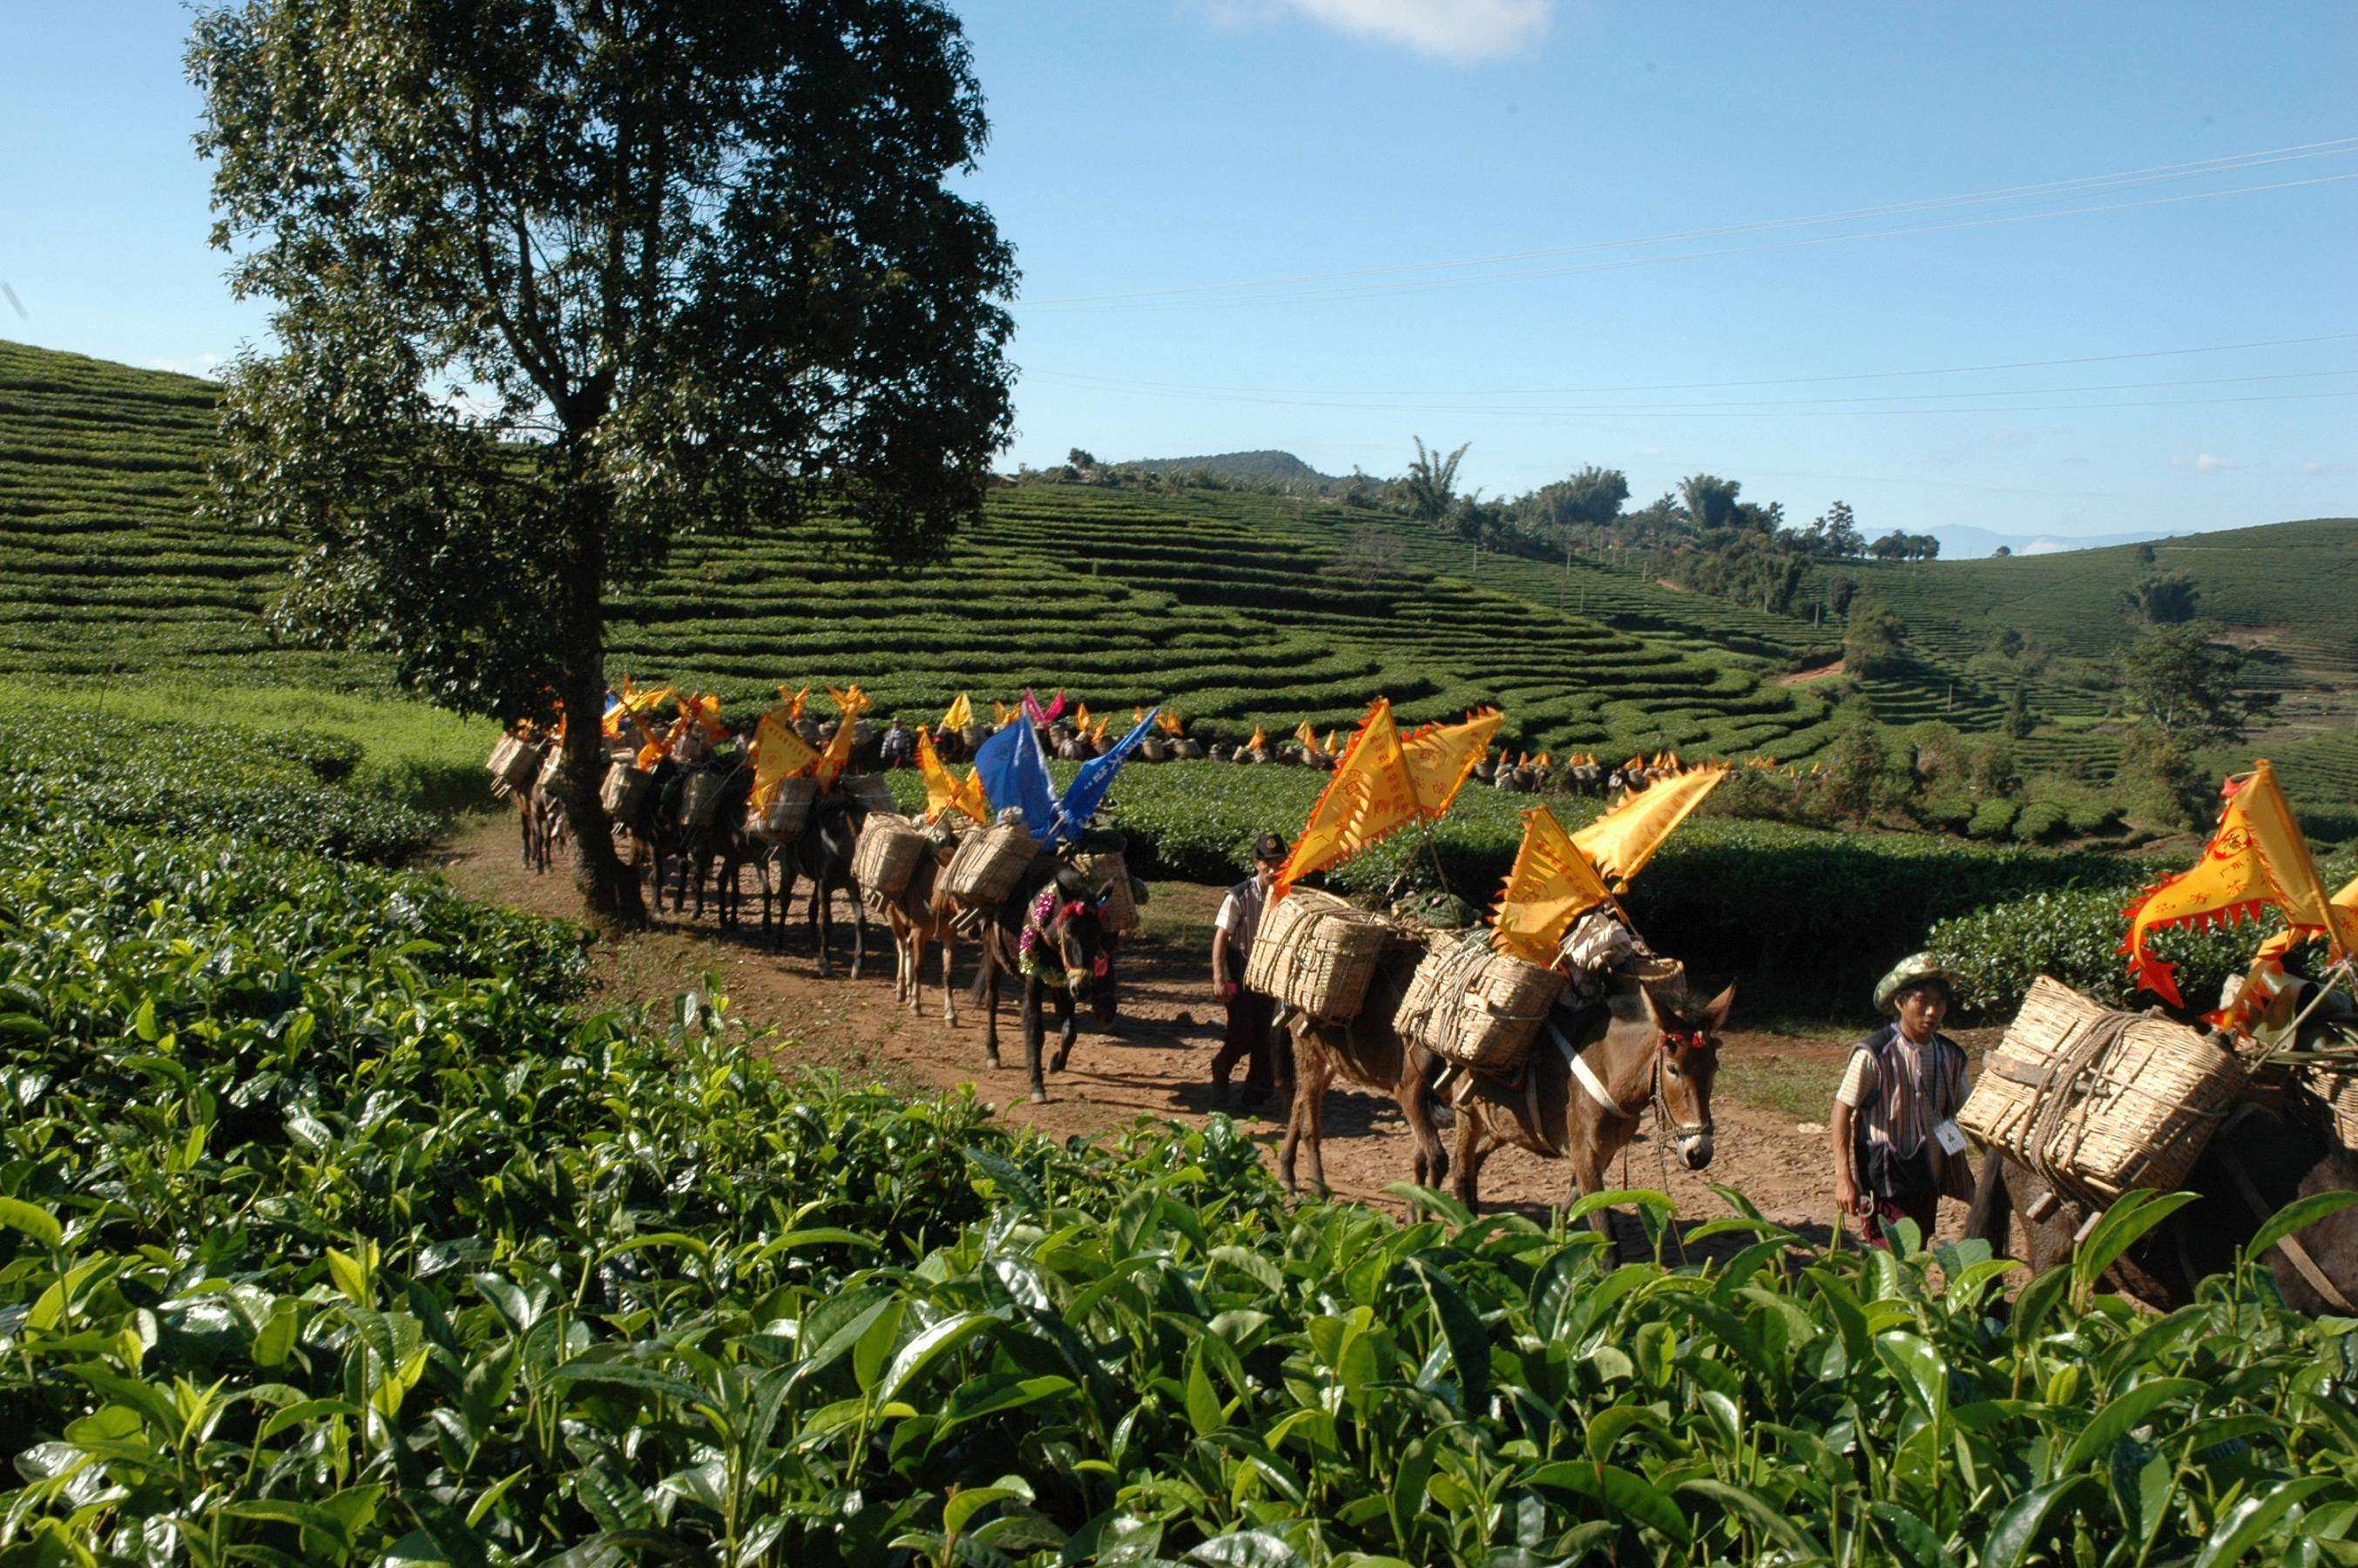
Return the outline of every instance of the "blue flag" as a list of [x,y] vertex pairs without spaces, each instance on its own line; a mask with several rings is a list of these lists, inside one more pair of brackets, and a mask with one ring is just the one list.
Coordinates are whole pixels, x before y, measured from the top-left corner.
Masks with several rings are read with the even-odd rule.
[[1082,764],[1060,801],[1055,833],[1058,838],[1078,838],[1103,800],[1120,769],[1142,741],[1154,730],[1160,706],[1141,719],[1124,737],[1104,753]]
[[1057,819],[1054,786],[1034,729],[1028,721],[1019,719],[983,742],[975,754],[975,774],[980,779],[994,814],[1011,806],[1021,808],[1027,828],[1041,841],[1047,842]]

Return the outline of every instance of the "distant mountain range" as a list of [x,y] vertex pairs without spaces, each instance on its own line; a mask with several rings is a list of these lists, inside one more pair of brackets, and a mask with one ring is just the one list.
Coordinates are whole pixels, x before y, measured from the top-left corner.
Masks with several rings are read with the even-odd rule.
[[1155,473],[1208,471],[1227,480],[1256,483],[1270,483],[1313,488],[1341,483],[1341,478],[1319,471],[1292,453],[1280,450],[1255,450],[1186,457],[1135,460],[1114,466],[1142,469]]
[[1924,530],[1942,543],[1941,559],[1975,558],[1991,556],[2000,546],[2008,546],[2016,556],[2036,556],[2156,540],[2169,536],[2161,531],[2145,530],[2082,536],[2005,534],[1973,525],[1942,524]]

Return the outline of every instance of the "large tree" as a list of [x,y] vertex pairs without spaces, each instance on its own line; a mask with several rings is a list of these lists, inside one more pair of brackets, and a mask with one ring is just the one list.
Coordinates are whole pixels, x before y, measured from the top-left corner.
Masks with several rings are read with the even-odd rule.
[[1017,275],[989,213],[944,184],[973,165],[987,135],[983,103],[958,21],[932,0],[251,0],[199,14],[188,61],[206,103],[199,147],[214,160],[215,243],[231,252],[235,292],[272,301],[276,352],[243,358],[225,387],[227,452],[216,469],[217,508],[233,520],[305,542],[280,621],[291,629],[390,651],[401,680],[445,706],[511,719],[568,711],[564,794],[593,914],[630,922],[643,913],[598,803],[609,594],[658,560],[679,531],[787,525],[820,507],[856,516],[855,547],[888,567],[931,559],[979,504],[988,462],[1010,429],[1007,301]]
[[1470,441],[1445,454],[1437,448],[1428,450],[1420,438],[1413,438],[1417,454],[1402,481],[1411,516],[1428,524],[1440,524],[1449,516],[1455,495],[1456,474]]

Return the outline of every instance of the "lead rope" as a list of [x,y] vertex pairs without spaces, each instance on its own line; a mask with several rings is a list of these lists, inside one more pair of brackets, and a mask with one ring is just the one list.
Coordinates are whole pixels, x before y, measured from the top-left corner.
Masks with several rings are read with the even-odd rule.
[[[1661,1175],[1661,1190],[1667,1195],[1670,1189],[1671,1174],[1667,1145],[1671,1124],[1661,1092],[1662,1059],[1659,1047],[1655,1055],[1650,1100],[1655,1119],[1655,1142]],[[1671,1221],[1671,1235],[1682,1266],[1689,1262],[1674,1207]]]

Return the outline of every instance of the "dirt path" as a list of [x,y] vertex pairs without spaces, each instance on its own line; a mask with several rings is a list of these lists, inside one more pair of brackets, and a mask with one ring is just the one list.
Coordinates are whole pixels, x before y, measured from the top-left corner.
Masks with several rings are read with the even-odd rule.
[[[834,1067],[910,1089],[970,1086],[1009,1119],[1058,1137],[1103,1134],[1143,1116],[1199,1122],[1213,1113],[1207,1064],[1219,1041],[1220,1009],[1209,990],[1209,924],[1219,890],[1185,883],[1156,883],[1145,910],[1146,931],[1122,953],[1121,1021],[1114,1036],[1083,1032],[1067,1071],[1050,1079],[1050,1104],[1028,1103],[1012,1003],[1001,1007],[1002,1069],[984,1065],[979,1016],[963,1005],[955,1029],[941,1020],[937,957],[927,954],[926,1015],[917,1018],[894,1002],[890,940],[874,926],[861,979],[845,978],[849,919],[838,925],[837,977],[819,977],[798,905],[784,954],[762,946],[756,926],[737,934],[666,914],[651,931],[599,947],[598,986],[615,1003],[671,998],[709,975],[749,1026],[775,1033],[779,1061]],[[1841,1041],[1737,1032],[1726,1036],[1714,1108],[1717,1156],[1705,1173],[1671,1169],[1667,1188],[1690,1220],[1730,1212],[1711,1184],[1737,1188],[1771,1217],[1821,1237],[1832,1210],[1832,1181],[1823,1121],[1847,1046]],[[1407,1128],[1389,1098],[1347,1088],[1334,1092],[1325,1118],[1326,1173],[1336,1193],[1391,1206],[1381,1189],[1411,1175]],[[535,876],[519,867],[513,823],[501,819],[466,825],[435,859],[456,888],[475,898],[539,914],[569,914],[577,909],[568,875]],[[1568,1177],[1562,1164],[1508,1148],[1485,1165],[1483,1198],[1539,1216],[1567,1201]],[[1614,1173],[1631,1187],[1663,1187],[1663,1163],[1651,1141],[1640,1139]],[[1282,1109],[1234,1112],[1251,1137],[1271,1147],[1282,1130]],[[960,985],[972,974],[970,957],[961,955]]]
[[1785,687],[1795,686],[1840,674],[1844,666],[1840,658],[1816,667],[1777,676],[1776,684]]

